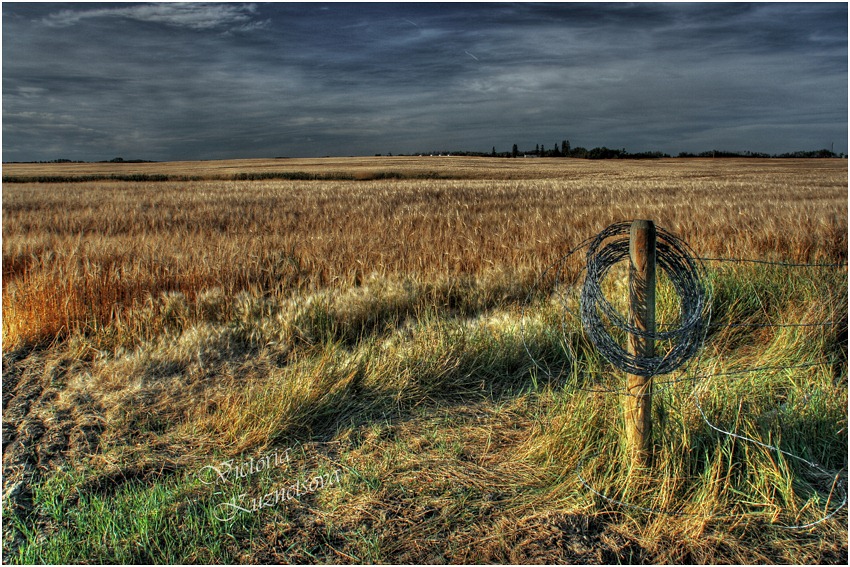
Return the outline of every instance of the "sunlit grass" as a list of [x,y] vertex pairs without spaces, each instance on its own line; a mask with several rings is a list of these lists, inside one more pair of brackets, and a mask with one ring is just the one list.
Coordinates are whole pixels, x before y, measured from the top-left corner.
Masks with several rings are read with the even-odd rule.
[[[30,506],[14,507],[4,498],[4,561],[15,563],[348,563],[526,563],[531,562],[830,563],[847,554],[846,511],[801,532],[782,527],[819,521],[839,505],[847,472],[835,484],[796,458],[712,429],[712,425],[801,457],[834,474],[847,467],[846,268],[788,268],[706,262],[713,323],[701,355],[684,376],[657,377],[653,468],[633,470],[621,440],[622,375],[597,355],[573,313],[576,293],[563,281],[537,276],[568,249],[613,221],[645,216],[682,237],[701,255],[835,262],[846,261],[846,167],[797,168],[771,163],[714,165],[707,161],[589,167],[569,161],[541,166],[549,177],[520,179],[525,168],[474,172],[494,179],[317,181],[279,180],[133,183],[11,184],[4,186],[4,390],[14,393],[4,411],[15,435],[8,454],[40,472],[25,478],[12,466],[3,475],[28,486]],[[222,523],[212,513],[223,499],[246,492],[249,499],[301,478],[338,471],[340,483]],[[229,459],[240,462],[289,449],[292,463],[227,485],[222,495],[198,480],[197,471]],[[676,323],[676,298],[661,277],[658,314],[663,323]],[[626,281],[613,272],[605,290],[616,303]],[[808,327],[769,327],[778,323],[807,323]]]

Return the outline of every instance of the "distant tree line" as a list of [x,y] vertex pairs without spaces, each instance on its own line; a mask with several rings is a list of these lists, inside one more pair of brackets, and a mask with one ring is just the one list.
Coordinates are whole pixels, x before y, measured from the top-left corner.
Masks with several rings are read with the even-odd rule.
[[32,164],[37,163],[41,164],[44,163],[89,163],[83,160],[75,160],[60,158],[52,160],[30,161],[18,161],[2,162],[5,163],[28,163]]
[[684,152],[679,153],[677,157],[686,158],[696,157],[723,158],[826,158],[846,158],[845,154],[841,153],[837,154],[827,149],[822,149],[813,151],[798,151],[789,153],[773,154],[746,151],[742,152],[736,152],[713,150],[695,154]]
[[[564,157],[586,159],[649,159],[670,158],[669,154],[659,151],[649,151],[633,153],[629,152],[624,148],[620,149],[611,149],[603,146],[590,149],[580,146],[573,147],[569,140],[564,140],[547,148],[544,144],[537,144],[534,149],[520,150],[517,144],[513,144],[511,151],[497,152],[494,145],[490,153],[458,150],[451,151],[443,150],[418,155],[442,155],[496,157],[510,158],[529,157]],[[734,151],[712,150],[698,153],[680,152],[677,157],[682,158],[834,158],[846,158],[845,154],[838,154],[826,149],[811,151],[799,151],[790,153],[774,154],[746,151]]]
[[14,162],[4,162],[7,163],[156,163],[155,160],[133,159],[125,159],[121,157],[116,157],[110,160],[102,160],[95,162],[88,162],[84,160],[73,160],[64,158],[60,158],[52,160],[42,161]]
[[[585,159],[649,159],[670,158],[669,154],[658,151],[649,151],[632,153],[624,149],[610,149],[604,146],[588,149],[581,146],[573,147],[568,140],[563,140],[560,144],[556,143],[549,147],[539,144],[532,150],[521,150],[514,143],[510,151],[500,152],[493,146],[491,152],[482,152],[459,150],[444,150],[413,154],[396,154],[399,156],[410,155],[494,157],[508,158],[551,157],[563,157]],[[774,154],[746,151],[711,150],[698,153],[680,152],[677,158],[847,158],[847,154],[834,152],[827,149],[810,151],[797,151],[788,153]],[[9,162],[3,163],[155,163],[154,160],[116,158],[92,162],[61,158],[47,161]],[[285,159],[279,156],[274,159]]]
[[490,153],[460,150],[442,150],[416,154],[420,156],[426,155],[437,156],[469,156],[515,158],[544,157],[565,157],[587,159],[653,159],[671,157],[670,155],[659,151],[649,152],[630,153],[624,149],[610,149],[606,147],[596,147],[591,150],[580,146],[572,147],[568,140],[563,140],[560,144],[556,143],[550,147],[540,144],[536,145],[534,149],[520,150],[515,143],[510,151],[504,152],[497,152],[494,145]]
[[97,163],[153,163],[153,160],[133,159],[127,160],[121,157],[116,157],[110,160],[104,160]]

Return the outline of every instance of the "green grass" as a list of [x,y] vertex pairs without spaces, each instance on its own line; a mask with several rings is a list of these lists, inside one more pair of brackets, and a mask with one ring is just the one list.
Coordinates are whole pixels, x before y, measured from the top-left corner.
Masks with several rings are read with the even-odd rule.
[[229,524],[215,520],[212,514],[213,505],[209,496],[197,494],[192,482],[168,479],[151,482],[130,481],[105,494],[79,491],[76,487],[83,479],[79,476],[59,473],[34,489],[35,516],[55,526],[52,533],[38,533],[19,523],[16,516],[11,516],[17,525],[24,528],[28,540],[15,561],[21,563],[62,564],[86,562],[101,563],[138,563],[235,562],[236,556],[232,538],[256,528],[256,518],[241,518]]
[[[665,386],[659,376],[654,401],[654,463],[650,470],[634,470],[621,440],[620,397],[603,391],[620,387],[624,377],[596,354],[574,318],[540,289],[523,311],[522,302],[530,287],[492,289],[472,280],[430,283],[375,281],[361,288],[285,298],[241,296],[217,312],[179,298],[161,298],[157,309],[172,309],[164,336],[121,344],[99,335],[82,335],[42,352],[18,353],[20,370],[50,367],[57,356],[77,360],[55,405],[62,410],[85,392],[99,400],[105,429],[96,452],[69,451],[67,466],[50,470],[33,484],[30,510],[4,508],[4,561],[12,563],[313,563],[545,562],[838,563],[847,553],[846,510],[805,530],[785,528],[819,521],[835,509],[843,497],[832,483],[803,462],[773,449],[717,432],[703,420],[694,398],[713,425],[815,462],[846,486],[847,446],[846,271],[724,265],[709,267],[713,321],[720,323],[837,323],[810,327],[717,327],[710,332],[703,352],[682,380]],[[254,498],[296,481],[338,471],[340,482],[280,504],[219,521],[214,512],[224,499],[245,493]],[[289,448],[292,462],[218,487],[201,483],[197,471],[228,459],[243,462]],[[665,291],[659,295],[665,316],[675,316],[674,299]],[[723,375],[734,370],[765,367],[759,371]],[[563,374],[547,375],[550,368],[566,368]]]

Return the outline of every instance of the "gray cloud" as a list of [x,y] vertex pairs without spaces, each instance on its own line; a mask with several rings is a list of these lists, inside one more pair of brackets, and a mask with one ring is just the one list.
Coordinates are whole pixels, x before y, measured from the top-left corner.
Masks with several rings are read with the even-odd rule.
[[836,141],[836,151],[847,151],[847,8],[845,4],[341,4],[212,4],[60,5],[3,3],[3,160],[142,158],[177,159],[297,155],[349,155],[441,149],[504,150],[571,139],[572,145],[622,147],[632,150],[701,151],[712,148],[774,152],[821,148]]
[[249,30],[257,27],[263,23],[253,21],[256,10],[256,4],[242,4],[238,5],[195,3],[190,4],[158,3],[120,7],[67,9],[50,13],[41,20],[48,27],[65,27],[75,25],[86,19],[96,19],[131,20],[139,22],[148,22],[198,30],[225,28],[234,28],[242,30]]

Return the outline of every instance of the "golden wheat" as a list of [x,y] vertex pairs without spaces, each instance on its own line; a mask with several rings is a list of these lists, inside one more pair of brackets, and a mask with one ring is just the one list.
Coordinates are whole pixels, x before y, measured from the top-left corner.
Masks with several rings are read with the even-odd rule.
[[847,163],[839,160],[665,160],[653,162],[591,162],[580,160],[510,160],[459,158],[363,158],[328,160],[286,160],[151,164],[18,164],[4,166],[4,175],[56,175],[134,171],[214,177],[237,171],[333,171],[347,174],[436,171],[444,179],[296,180],[237,181],[221,179],[175,182],[133,182],[113,181],[5,184],[3,200],[3,345],[45,340],[77,330],[98,330],[120,321],[125,329],[145,328],[134,315],[145,302],[169,292],[183,293],[192,301],[205,290],[220,289],[230,298],[241,290],[282,296],[296,289],[359,286],[371,276],[419,281],[469,277],[497,281],[527,281],[567,250],[614,221],[645,216],[684,238],[701,254],[740,257],[766,257],[805,261],[845,259],[847,243]]

